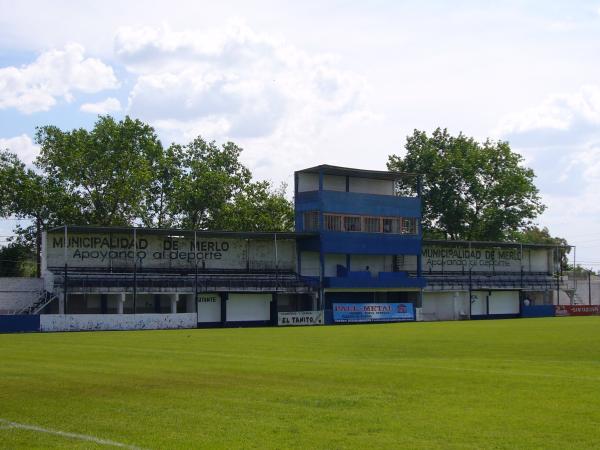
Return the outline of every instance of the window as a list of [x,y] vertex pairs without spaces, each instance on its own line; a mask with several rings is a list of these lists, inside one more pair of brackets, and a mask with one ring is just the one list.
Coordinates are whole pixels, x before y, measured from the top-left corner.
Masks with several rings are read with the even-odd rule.
[[373,233],[377,233],[381,232],[381,218],[377,217],[364,217],[364,231],[367,232]]
[[325,230],[330,231],[342,231],[342,215],[324,214],[325,228]]
[[309,212],[305,212],[303,216],[304,226],[304,231],[319,231],[319,213],[316,211],[311,211]]
[[[413,217],[381,217],[334,214],[323,214],[324,226],[324,230],[329,231],[359,232],[401,234],[417,235],[418,229],[418,219]],[[314,211],[304,213],[304,231],[314,231],[319,229],[319,213]]]
[[400,218],[383,218],[383,232],[386,233],[392,233],[397,234],[401,233],[401,223],[402,219]]
[[416,218],[403,218],[402,221],[402,233],[405,234],[417,234],[416,231]]
[[344,230],[347,231],[356,232],[360,232],[361,230],[361,217],[359,216],[345,216],[343,217],[344,223]]

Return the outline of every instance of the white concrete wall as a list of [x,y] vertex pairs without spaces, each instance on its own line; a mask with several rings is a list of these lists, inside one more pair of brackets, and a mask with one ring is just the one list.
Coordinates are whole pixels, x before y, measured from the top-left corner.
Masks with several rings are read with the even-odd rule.
[[487,314],[487,305],[486,298],[488,294],[488,291],[472,291],[471,310],[471,315],[483,315]]
[[468,272],[470,267],[473,272],[520,272],[522,267],[524,272],[549,272],[552,268],[548,265],[548,260],[551,256],[552,249],[524,249],[522,255],[518,246],[510,248],[480,247],[469,248],[468,244],[454,244],[450,241],[444,245],[423,245],[422,252],[422,269],[425,273],[432,272],[452,271],[459,272]]
[[368,266],[370,271],[374,277],[380,272],[393,272],[393,255],[351,255],[350,262],[350,271],[365,271]]
[[38,298],[40,293],[44,288],[44,280],[40,278],[3,277],[2,277],[0,280],[0,314],[10,314],[34,303]]
[[323,190],[333,191],[346,192],[346,176],[324,175],[323,186]]
[[337,277],[337,265],[341,265],[345,267],[346,265],[346,254],[325,254],[324,257],[325,273],[325,277]]
[[319,186],[319,175],[316,173],[299,173],[298,176],[298,184],[297,186],[298,192],[317,191]]
[[272,294],[230,294],[227,303],[227,322],[252,321],[261,321],[270,319],[270,303],[272,298]]
[[417,255],[398,255],[399,260],[398,261],[398,270],[403,271],[408,271],[413,272],[417,270]]
[[[250,240],[248,243],[248,252],[251,269],[275,269],[275,240]],[[283,239],[277,239],[277,265],[280,270],[296,270],[296,247],[295,240]]]
[[464,316],[468,315],[469,310],[468,299],[468,292],[462,291],[457,292],[423,292],[422,320],[457,320]]
[[519,291],[492,291],[492,294],[489,299],[489,314],[519,314]]
[[114,330],[168,329],[191,328],[197,328],[196,313],[185,313],[183,314],[127,314],[123,315],[115,314],[54,315],[41,315],[40,319],[41,331],[48,331],[52,332],[61,331],[91,331]]
[[524,251],[524,258],[526,257],[528,252],[529,259],[529,263],[528,267],[524,262],[524,270],[527,271],[528,270],[532,272],[546,272],[552,270],[552,250],[539,250],[529,249],[529,252]]
[[319,267],[319,252],[300,252],[301,275],[306,276],[320,276]]
[[[572,277],[565,276],[564,280],[568,288],[576,289],[575,301],[580,304],[589,304],[590,300],[589,292],[591,287],[591,304],[596,305],[600,304],[600,276],[592,275],[589,284],[588,281],[587,276],[579,278],[575,281]],[[560,292],[560,305],[566,305],[570,304],[570,297],[562,289]],[[556,291],[552,290],[552,297],[554,300],[554,304],[556,304]]]
[[213,322],[221,322],[221,299],[218,294],[206,293],[198,294],[197,312],[198,318],[198,322],[208,323]]
[[[471,310],[471,315],[515,314],[519,313],[519,291],[490,291],[472,291],[473,299]],[[489,297],[489,301],[488,303],[487,297]]]
[[383,195],[394,195],[394,182],[390,180],[380,180],[364,178],[350,177],[349,182],[349,192]]

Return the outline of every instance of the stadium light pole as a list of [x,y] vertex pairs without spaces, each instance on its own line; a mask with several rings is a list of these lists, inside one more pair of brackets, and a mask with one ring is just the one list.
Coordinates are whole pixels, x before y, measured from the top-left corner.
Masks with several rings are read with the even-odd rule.
[[198,257],[197,242],[197,232],[198,231],[194,230],[194,253],[195,269],[194,290],[195,295],[194,296],[194,300],[195,308],[197,309],[198,286],[198,260],[197,255]]
[[64,254],[64,273],[63,304],[63,313],[66,314],[67,305],[68,283],[68,268],[67,257],[68,237],[67,224],[64,227],[64,244],[63,248]]
[[136,229],[134,225],[133,230],[133,239],[134,253],[133,258],[134,262],[133,271],[133,314],[136,315],[136,308],[137,286],[137,252],[136,233]]

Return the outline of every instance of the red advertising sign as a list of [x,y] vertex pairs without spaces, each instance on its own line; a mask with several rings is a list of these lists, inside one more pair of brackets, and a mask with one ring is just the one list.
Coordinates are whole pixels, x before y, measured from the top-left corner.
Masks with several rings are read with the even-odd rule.
[[555,316],[579,316],[600,315],[600,305],[555,305]]

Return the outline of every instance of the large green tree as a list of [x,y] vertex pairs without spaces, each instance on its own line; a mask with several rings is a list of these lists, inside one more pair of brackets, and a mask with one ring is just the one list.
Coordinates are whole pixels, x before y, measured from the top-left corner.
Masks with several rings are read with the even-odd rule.
[[143,216],[148,222],[161,213],[149,207],[152,202],[145,201],[147,195],[156,194],[153,182],[162,175],[160,168],[163,156],[163,148],[152,127],[138,120],[127,118],[119,122],[109,116],[100,117],[91,131],[82,128],[69,131],[64,131],[54,126],[39,127],[36,134],[36,141],[40,146],[40,154],[36,161],[36,165],[48,178],[56,181],[72,196],[78,198],[82,208],[83,222],[95,225],[128,225]]
[[270,182],[266,181],[250,183],[241,191],[236,194],[231,201],[226,204],[214,218],[214,226],[218,229],[225,229],[233,231],[289,231],[294,229],[294,212],[292,203],[285,196],[286,186],[282,185],[278,188],[273,188]]
[[[482,143],[464,135],[452,136],[444,129],[437,128],[430,136],[425,132],[416,130],[407,138],[404,156],[390,155],[387,166],[389,170],[422,174],[423,225],[425,236],[474,240],[507,240],[514,230],[522,230],[532,225],[533,221],[545,208],[534,183],[534,172],[523,165],[523,158],[512,150],[507,142],[488,140]],[[415,192],[415,184],[407,184],[399,188],[406,192]]]
[[220,146],[213,142],[208,142],[199,137],[186,145],[174,145],[164,148],[152,127],[140,121],[126,117],[120,122],[109,116],[100,116],[91,130],[77,129],[66,131],[52,125],[37,128],[36,141],[41,147],[34,167],[27,167],[15,154],[0,150],[0,218],[14,217],[32,220],[32,226],[16,229],[19,244],[25,249],[36,248],[39,256],[41,230],[64,224],[69,225],[175,227],[200,230],[265,231],[287,231],[293,229],[293,207],[286,198],[284,189],[273,189],[270,183],[253,181],[251,172],[240,160],[242,149],[230,141]]
[[199,137],[185,146],[173,146],[173,152],[181,163],[182,168],[180,177],[176,180],[173,201],[173,210],[181,227],[192,229],[213,229],[220,228],[219,223],[215,222],[217,216],[222,216],[223,208],[250,185],[252,178],[250,170],[243,165],[239,159],[242,149],[233,143],[228,142],[219,147],[215,142],[208,142]]

